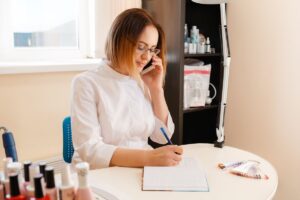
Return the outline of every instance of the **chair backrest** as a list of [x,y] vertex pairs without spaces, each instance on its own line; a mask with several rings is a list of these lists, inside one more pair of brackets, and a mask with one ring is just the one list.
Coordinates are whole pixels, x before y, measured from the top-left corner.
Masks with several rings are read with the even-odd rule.
[[72,139],[71,120],[70,115],[63,120],[63,158],[65,162],[70,163],[71,163],[73,154],[74,152],[73,144]]

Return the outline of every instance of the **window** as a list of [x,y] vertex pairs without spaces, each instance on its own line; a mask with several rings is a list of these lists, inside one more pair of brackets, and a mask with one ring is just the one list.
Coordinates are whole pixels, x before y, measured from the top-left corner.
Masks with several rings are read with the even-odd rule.
[[141,0],[0,0],[0,74],[17,73],[47,72],[54,71],[65,71],[84,70],[90,67],[95,67],[98,63],[98,59],[91,59],[87,60],[86,58],[100,58],[105,56],[104,48],[107,35],[112,22],[119,13],[126,9],[134,7],[141,7]]
[[56,47],[54,48],[67,47],[78,48],[78,18],[79,14],[78,5],[78,0],[11,0],[11,6],[10,13],[11,13],[13,37],[14,47]]
[[9,61],[28,60],[32,61],[37,60],[44,60],[77,59],[90,57],[92,56],[90,35],[91,31],[91,24],[89,20],[93,17],[89,11],[93,11],[93,9],[89,10],[93,1],[81,0],[0,0],[0,60]]

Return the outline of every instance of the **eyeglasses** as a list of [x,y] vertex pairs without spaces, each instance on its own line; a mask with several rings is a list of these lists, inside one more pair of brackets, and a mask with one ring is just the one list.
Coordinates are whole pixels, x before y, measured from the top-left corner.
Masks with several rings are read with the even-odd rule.
[[146,44],[140,43],[137,45],[137,51],[142,54],[148,53],[146,52],[149,51],[151,56],[152,56],[156,55],[160,53],[160,49],[154,48],[155,47],[151,48],[147,48],[148,46]]

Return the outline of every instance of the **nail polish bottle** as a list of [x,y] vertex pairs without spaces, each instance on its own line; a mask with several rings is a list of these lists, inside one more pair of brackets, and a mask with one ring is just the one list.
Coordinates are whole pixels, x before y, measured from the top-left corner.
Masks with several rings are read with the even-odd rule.
[[63,169],[62,174],[62,183],[60,188],[59,189],[59,199],[62,200],[74,200],[75,198],[75,188],[73,183],[71,179],[71,177],[70,166],[66,164]]
[[36,176],[35,174],[34,180],[35,196],[35,200],[50,200],[50,198],[48,196],[44,194],[43,188],[43,184],[44,180],[43,179],[43,175],[41,174],[37,174]]
[[78,177],[78,187],[75,200],[95,200],[95,198],[88,184],[88,178],[89,164],[86,162],[83,162],[76,164],[76,168]]
[[26,200],[26,197],[25,196],[21,194],[19,186],[19,177],[18,173],[13,173],[9,175],[10,189],[11,189],[10,192],[10,197],[6,199],[11,200]]
[[50,200],[57,200],[57,188],[55,186],[54,172],[54,168],[50,166],[47,166],[45,170],[46,183],[46,187],[45,191],[46,195],[48,195]]
[[7,170],[9,174],[13,174],[14,173],[18,174],[18,178],[19,188],[22,195],[26,195],[23,182],[23,178],[21,174],[22,168],[22,164],[19,162],[12,162],[7,165]]
[[29,170],[30,182],[28,186],[26,188],[26,195],[28,199],[33,198],[35,195],[34,181],[34,177],[38,174],[39,174],[39,166],[37,164],[33,164],[29,166]]
[[24,176],[24,183],[23,183],[25,191],[25,194],[27,194],[27,187],[30,183],[30,177],[29,168],[32,163],[31,161],[25,161],[23,162],[23,166],[24,172],[23,170]]
[[13,162],[13,159],[9,157],[7,157],[3,159],[3,173],[4,177],[2,182],[3,182],[4,189],[5,193],[5,197],[7,197],[10,193],[10,188],[9,179],[7,167],[8,164]]
[[40,162],[39,165],[39,170],[42,175],[43,175],[44,179],[45,183],[46,182],[45,171],[45,169],[47,166],[46,162]]

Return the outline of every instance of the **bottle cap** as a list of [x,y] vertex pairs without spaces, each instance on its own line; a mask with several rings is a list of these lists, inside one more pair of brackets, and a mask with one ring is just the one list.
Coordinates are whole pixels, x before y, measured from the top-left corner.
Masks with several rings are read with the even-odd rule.
[[42,184],[41,182],[43,178],[43,175],[42,174],[38,174],[34,176],[34,180],[35,196],[37,198],[43,198],[44,196]]
[[207,37],[206,42],[208,44],[210,44],[210,39],[211,38]]
[[78,173],[87,173],[89,169],[89,164],[86,162],[81,162],[77,164],[76,164],[75,168],[76,167]]
[[87,181],[88,176],[86,175],[88,175],[89,165],[87,162],[83,162],[76,164],[76,166],[75,166],[77,171],[78,179],[78,188],[87,188],[88,186],[88,179]]
[[50,166],[47,166],[45,170],[46,187],[47,188],[55,188],[54,172],[54,168]]
[[10,189],[10,196],[13,197],[18,196],[20,195],[20,191],[18,177],[18,173],[12,173],[9,175]]
[[45,179],[46,182],[45,172],[45,169],[47,165],[47,163],[45,162],[40,162],[39,164],[39,168],[40,172],[43,176]]
[[25,182],[29,182],[30,180],[29,172],[29,168],[32,163],[31,161],[25,161],[23,162],[24,170],[24,174]]
[[22,169],[22,164],[19,162],[11,162],[13,163],[8,163],[7,166],[7,170],[9,174],[11,173],[15,173],[20,174]]

